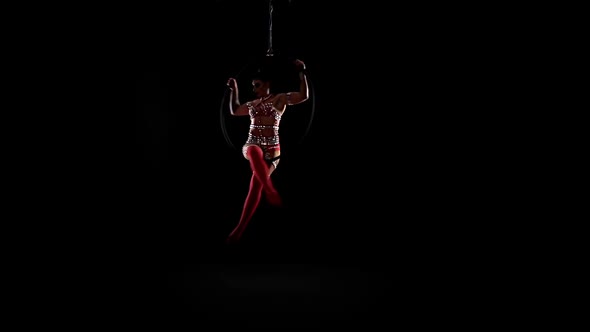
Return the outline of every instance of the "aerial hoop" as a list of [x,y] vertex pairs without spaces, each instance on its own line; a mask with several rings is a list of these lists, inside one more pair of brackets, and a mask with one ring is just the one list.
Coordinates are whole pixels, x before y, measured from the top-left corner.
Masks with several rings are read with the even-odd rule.
[[311,103],[311,108],[308,121],[304,132],[300,139],[299,138],[298,144],[302,144],[304,140],[308,135],[312,124],[315,113],[316,101],[315,95],[315,91],[311,77],[308,70],[306,70],[306,74],[308,82],[309,96],[309,101],[307,101]]
[[[286,82],[279,79],[283,76],[288,76],[288,74],[297,75],[298,73],[293,71],[292,67],[287,65],[293,63],[292,59],[289,60],[283,59],[274,54],[271,61],[265,56],[262,61],[257,63],[251,60],[238,71],[235,77],[239,85],[244,75],[251,77],[257,72],[270,69],[275,77],[274,82],[279,88],[274,92],[288,92],[290,83],[291,87],[296,84],[293,82]],[[228,129],[227,119],[232,116],[229,114],[228,101],[230,91],[229,87],[225,87],[219,110],[220,122],[222,133],[227,144],[230,148],[234,149],[242,144],[235,144],[235,140]],[[297,140],[297,144],[302,144],[308,135],[312,125],[315,114],[316,105],[315,90],[312,76],[307,68],[306,74],[309,92],[309,100],[306,102],[311,104],[308,118],[303,132]],[[244,91],[246,86],[244,82],[242,86],[238,86],[239,91]],[[245,97],[242,93],[241,98]],[[289,61],[286,63],[281,61]],[[284,71],[285,75],[281,75]],[[248,88],[246,91],[250,91]]]
[[221,129],[226,142],[230,148],[235,149],[235,146],[231,140],[227,131],[224,113],[224,106],[227,99],[227,97],[229,90],[226,88],[224,92],[224,97],[223,95],[221,104],[220,113],[220,119]]

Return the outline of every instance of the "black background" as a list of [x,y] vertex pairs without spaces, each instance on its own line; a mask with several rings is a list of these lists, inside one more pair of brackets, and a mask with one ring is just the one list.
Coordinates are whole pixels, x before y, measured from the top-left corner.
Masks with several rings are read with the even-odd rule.
[[277,59],[302,59],[307,65],[313,96],[308,102],[288,109],[281,122],[282,161],[272,177],[286,204],[280,209],[261,204],[239,247],[227,247],[222,242],[237,223],[250,180],[250,170],[240,151],[248,120],[229,118],[223,104],[228,77],[239,77],[243,101],[249,98],[247,72],[265,57],[269,43],[269,2],[262,1],[211,1],[179,8],[138,7],[130,27],[117,42],[134,51],[125,59],[134,70],[136,110],[133,126],[126,128],[136,139],[112,166],[114,187],[101,224],[108,229],[122,270],[108,269],[118,316],[132,318],[130,323],[179,330],[180,326],[200,326],[204,322],[221,323],[225,326],[274,326],[273,330],[353,324],[390,323],[423,316],[459,323],[467,310],[476,315],[480,313],[468,304],[479,300],[495,286],[479,282],[490,275],[482,263],[490,252],[501,248],[485,245],[498,230],[506,201],[495,192],[505,166],[492,147],[504,134],[493,130],[500,98],[506,88],[495,83],[505,52],[492,37],[503,25],[490,18],[488,9],[348,3],[320,4],[315,1],[274,1],[272,40]]

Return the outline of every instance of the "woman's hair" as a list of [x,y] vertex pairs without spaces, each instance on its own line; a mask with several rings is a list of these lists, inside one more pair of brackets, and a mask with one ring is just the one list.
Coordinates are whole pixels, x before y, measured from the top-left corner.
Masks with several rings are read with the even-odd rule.
[[266,71],[262,71],[258,70],[252,77],[252,80],[259,80],[265,82],[270,82],[272,81],[272,77],[271,74]]

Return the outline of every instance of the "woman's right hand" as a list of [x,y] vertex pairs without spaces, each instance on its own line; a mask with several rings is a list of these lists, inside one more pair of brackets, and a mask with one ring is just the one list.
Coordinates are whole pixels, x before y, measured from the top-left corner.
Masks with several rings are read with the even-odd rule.
[[227,85],[231,90],[235,90],[237,87],[237,83],[235,79],[236,78],[229,78],[227,82]]

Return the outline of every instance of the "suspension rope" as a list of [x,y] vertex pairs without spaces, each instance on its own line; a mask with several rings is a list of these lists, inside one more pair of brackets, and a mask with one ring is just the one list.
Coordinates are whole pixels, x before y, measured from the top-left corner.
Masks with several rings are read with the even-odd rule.
[[273,7],[272,0],[269,0],[269,26],[268,45],[267,56],[273,56],[274,54],[272,43],[272,19]]

